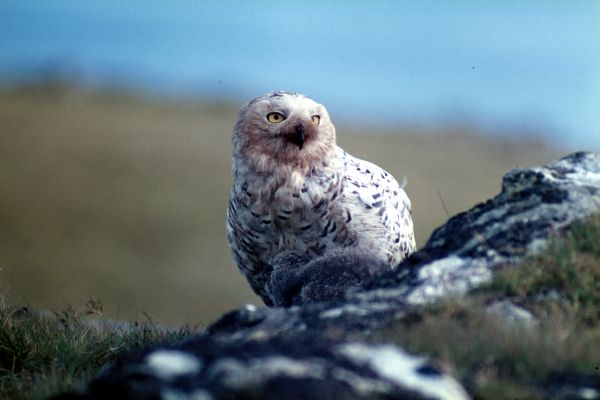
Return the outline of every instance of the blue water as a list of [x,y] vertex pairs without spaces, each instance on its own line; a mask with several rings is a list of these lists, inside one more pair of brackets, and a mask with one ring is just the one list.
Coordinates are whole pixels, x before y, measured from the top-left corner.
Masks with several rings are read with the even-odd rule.
[[267,91],[282,89],[302,92],[327,105],[335,119],[352,119],[364,125],[403,124],[443,125],[460,119],[497,132],[543,131],[548,140],[574,147],[600,150],[600,1],[483,1],[295,2],[116,0],[90,0],[16,1],[0,0],[0,85],[67,75],[90,85],[125,86],[129,89],[171,95],[208,96],[241,102]]

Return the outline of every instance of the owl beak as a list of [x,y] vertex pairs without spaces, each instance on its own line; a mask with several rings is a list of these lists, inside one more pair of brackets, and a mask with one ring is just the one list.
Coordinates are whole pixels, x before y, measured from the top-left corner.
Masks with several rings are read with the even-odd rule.
[[299,147],[299,150],[302,150],[304,142],[305,136],[305,129],[303,125],[299,124],[295,126],[295,134],[292,136],[290,141],[295,144]]

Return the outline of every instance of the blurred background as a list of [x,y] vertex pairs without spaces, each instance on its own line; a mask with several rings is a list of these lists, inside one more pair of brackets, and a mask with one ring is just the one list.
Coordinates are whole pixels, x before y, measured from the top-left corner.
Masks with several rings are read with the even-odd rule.
[[0,1],[0,292],[10,304],[61,310],[66,304],[81,305],[92,295],[102,301],[108,317],[128,320],[149,317],[165,323],[206,324],[224,312],[248,303],[260,304],[234,266],[226,244],[224,218],[230,183],[230,132],[241,104],[270,90],[299,91],[326,105],[337,127],[339,144],[354,155],[377,163],[399,178],[407,177],[419,245],[423,245],[434,228],[451,216],[499,192],[501,176],[510,168],[544,163],[575,150],[600,150],[600,2],[590,1],[473,2],[465,1],[300,2],[76,0],[33,1]]

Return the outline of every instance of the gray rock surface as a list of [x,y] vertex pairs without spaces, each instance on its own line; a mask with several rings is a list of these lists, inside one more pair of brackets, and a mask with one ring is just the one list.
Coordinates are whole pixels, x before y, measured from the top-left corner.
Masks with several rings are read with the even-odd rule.
[[[576,153],[546,166],[511,170],[504,178],[500,195],[452,218],[435,232],[425,246],[406,260],[395,271],[386,271],[369,264],[368,254],[357,262],[348,259],[349,255],[340,253],[308,263],[293,255],[284,256],[277,267],[282,269],[270,286],[276,304],[291,307],[266,309],[249,306],[225,315],[202,335],[167,348],[157,348],[122,357],[99,376],[82,393],[70,395],[84,398],[193,399],[249,398],[346,399],[372,398],[391,399],[460,399],[469,397],[457,381],[434,367],[421,357],[407,353],[395,346],[373,344],[368,341],[393,321],[401,320],[410,310],[450,294],[462,294],[489,281],[496,269],[507,264],[515,264],[527,256],[543,250],[550,240],[572,224],[600,211],[600,154]],[[337,279],[342,273],[349,279]]]
[[501,320],[506,325],[518,328],[529,329],[534,327],[537,325],[537,321],[533,314],[527,310],[514,304],[514,303],[509,300],[500,300],[494,302],[486,307],[486,312],[490,315],[494,316]]

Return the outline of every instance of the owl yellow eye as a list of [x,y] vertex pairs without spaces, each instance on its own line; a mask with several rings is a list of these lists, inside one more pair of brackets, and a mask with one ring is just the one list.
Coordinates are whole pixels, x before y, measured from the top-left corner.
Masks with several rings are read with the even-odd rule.
[[320,123],[320,119],[322,118],[318,115],[314,115],[311,117],[313,122],[315,125],[319,125]]
[[285,120],[286,117],[282,114],[277,112],[272,112],[268,114],[267,113],[267,118],[268,122],[273,123],[279,123]]

